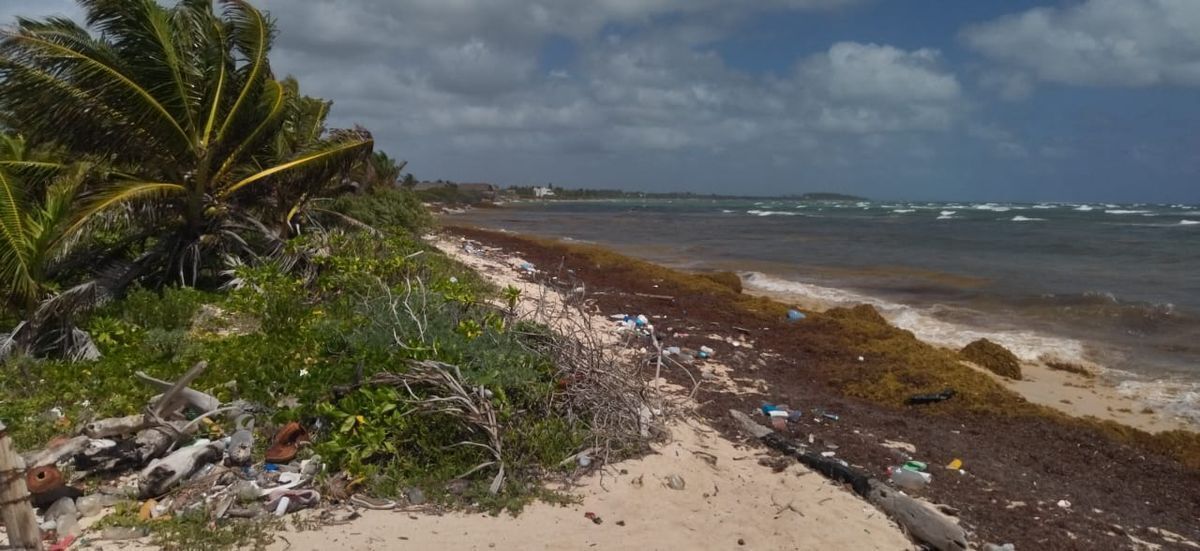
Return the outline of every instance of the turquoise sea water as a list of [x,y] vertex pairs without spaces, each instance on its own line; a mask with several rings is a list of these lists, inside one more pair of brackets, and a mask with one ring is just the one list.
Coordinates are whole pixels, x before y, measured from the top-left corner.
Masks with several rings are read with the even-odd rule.
[[630,200],[509,204],[503,209],[474,210],[451,218],[486,227],[603,244],[636,256],[680,268],[737,271],[751,289],[834,305],[868,302],[876,305],[890,320],[933,342],[957,347],[983,335],[998,340],[1028,360],[1050,357],[1098,364],[1129,391],[1173,412],[1200,420],[1200,207],[1189,205],[1040,204],[864,202],[814,203],[780,200],[691,200]]

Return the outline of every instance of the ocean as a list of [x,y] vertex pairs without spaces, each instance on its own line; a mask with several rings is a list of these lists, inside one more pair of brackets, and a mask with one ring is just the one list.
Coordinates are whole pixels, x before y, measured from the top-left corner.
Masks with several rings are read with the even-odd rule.
[[476,209],[447,220],[507,231],[594,243],[664,265],[693,271],[726,270],[741,274],[746,288],[798,303],[835,307],[869,302],[893,323],[930,342],[956,348],[980,337],[992,338],[1026,360],[1053,359],[1094,365],[1123,392],[1133,394],[1154,407],[1200,422],[1200,207],[1192,205],[1040,204],[891,202],[821,202],[689,199],[511,203],[499,209]]

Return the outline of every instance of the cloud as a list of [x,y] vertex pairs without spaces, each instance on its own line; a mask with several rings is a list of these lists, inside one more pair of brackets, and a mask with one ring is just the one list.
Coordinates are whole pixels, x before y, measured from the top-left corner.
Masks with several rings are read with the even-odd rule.
[[1076,85],[1138,87],[1161,85],[1200,87],[1200,2],[1193,0],[1087,0],[1081,3],[1061,8],[1037,8],[965,28],[961,35],[969,46],[998,63],[1009,72],[992,74],[991,83],[1010,96],[1018,96],[1027,92],[1022,73],[1044,81]]
[[[360,124],[374,131],[379,147],[408,160],[418,176],[517,183],[548,180],[595,186],[718,188],[738,175],[756,175],[763,180],[795,182],[793,171],[844,179],[846,170],[887,172],[897,159],[929,158],[940,153],[933,141],[957,127],[966,113],[962,87],[937,50],[845,41],[794,54],[793,69],[777,75],[748,71],[730,64],[711,44],[744,31],[752,16],[781,11],[843,9],[869,0],[764,0],[750,4],[711,0],[384,0],[258,0],[278,22],[280,33],[271,61],[278,75],[295,74],[305,93],[335,100],[331,123],[337,126]],[[547,49],[569,46],[552,64],[543,62]],[[30,3],[15,12],[43,14]]]

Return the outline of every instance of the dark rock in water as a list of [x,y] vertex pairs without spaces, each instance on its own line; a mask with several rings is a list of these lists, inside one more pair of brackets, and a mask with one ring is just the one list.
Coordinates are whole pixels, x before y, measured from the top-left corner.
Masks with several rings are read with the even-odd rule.
[[1002,346],[985,339],[980,339],[967,345],[960,353],[963,358],[1001,376],[1017,380],[1022,378],[1019,359],[1010,351]]

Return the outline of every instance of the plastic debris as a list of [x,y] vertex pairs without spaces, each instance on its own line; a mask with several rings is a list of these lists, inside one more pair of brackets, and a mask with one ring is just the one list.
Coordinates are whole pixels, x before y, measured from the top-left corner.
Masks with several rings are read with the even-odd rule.
[[806,319],[806,315],[800,311],[792,309],[788,311],[787,316],[788,320],[793,321],[797,321],[801,320]]
[[833,421],[837,421],[841,418],[837,415],[832,413],[824,412],[826,413],[822,413],[822,417]]
[[99,515],[103,508],[101,497],[93,495],[79,497],[76,501],[76,507],[81,517],[89,517]]
[[956,458],[949,463],[946,467],[949,470],[958,470],[962,468],[963,464],[962,460]]
[[889,468],[891,481],[898,487],[908,490],[918,490],[923,488],[931,482],[933,476],[928,473],[919,472],[897,467]]
[[901,468],[917,472],[925,472],[928,467],[926,463],[918,461],[907,461]]
[[584,516],[588,519],[592,521],[593,523],[598,525],[603,523],[603,519],[594,513],[592,512],[586,512]]
[[55,531],[60,537],[71,536],[77,536],[81,533],[78,523],[79,514],[74,501],[72,498],[65,497],[59,499],[47,509],[44,518],[52,520],[55,524]]
[[674,490],[684,490],[686,486],[686,482],[681,476],[673,474],[667,477],[666,481],[668,487]]
[[[320,494],[314,490],[289,491],[273,492],[267,504],[267,509],[272,511],[276,516],[280,516],[306,508],[314,506],[320,502]],[[391,506],[394,507],[394,501]]]
[[361,494],[356,494],[349,499],[352,504],[368,509],[375,510],[390,510],[395,508],[397,504],[395,501],[388,499],[375,498]]
[[905,403],[908,405],[923,405],[935,403],[951,399],[956,393],[953,389],[946,389],[938,393],[932,394],[915,395],[908,398]]
[[1066,500],[1058,500],[1057,505],[1061,508],[1070,508],[1072,505],[1070,501]]
[[422,505],[427,501],[422,490],[413,486],[412,488],[405,490],[405,495],[410,505]]

